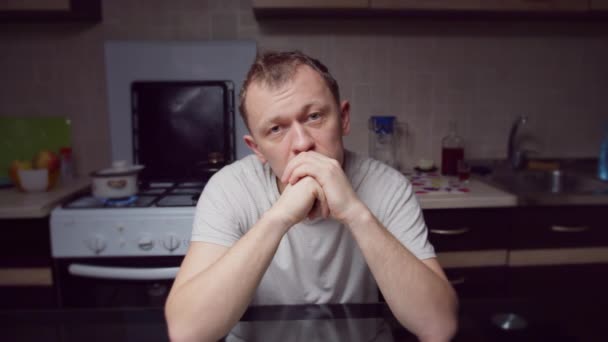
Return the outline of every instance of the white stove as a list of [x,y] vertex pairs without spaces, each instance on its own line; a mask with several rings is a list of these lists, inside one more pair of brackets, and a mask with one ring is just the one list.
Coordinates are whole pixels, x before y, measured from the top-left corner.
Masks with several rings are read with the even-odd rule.
[[195,207],[205,183],[201,182],[155,182],[143,185],[137,196],[118,200],[104,201],[93,197],[89,194],[83,194],[67,202],[51,212],[51,237],[52,255],[56,258],[79,257],[128,257],[185,255],[191,233]]
[[188,182],[180,183],[163,182],[142,185],[142,190],[135,196],[117,201],[102,201],[87,194],[80,195],[52,211],[50,222],[51,249],[54,262],[54,274],[57,286],[59,302],[62,307],[137,307],[162,306],[189,245],[196,203],[204,184]]

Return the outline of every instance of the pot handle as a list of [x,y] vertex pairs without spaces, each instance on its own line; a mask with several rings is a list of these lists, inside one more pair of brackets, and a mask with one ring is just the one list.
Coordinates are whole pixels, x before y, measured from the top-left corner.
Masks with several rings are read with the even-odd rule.
[[167,280],[175,278],[180,267],[148,268],[111,267],[80,264],[75,264],[77,263],[68,265],[68,272],[73,275],[94,278],[108,279],[125,280]]

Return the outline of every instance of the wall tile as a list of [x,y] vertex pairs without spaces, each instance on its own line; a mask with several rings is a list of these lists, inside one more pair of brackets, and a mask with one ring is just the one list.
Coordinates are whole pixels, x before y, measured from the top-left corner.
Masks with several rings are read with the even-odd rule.
[[413,165],[419,158],[432,158],[439,162],[441,137],[446,134],[448,121],[455,119],[466,143],[466,155],[472,158],[505,158],[508,130],[517,116],[528,115],[531,121],[522,129],[521,142],[546,157],[596,157],[604,126],[608,121],[606,102],[608,90],[608,35],[602,26],[591,23],[571,23],[563,21],[478,21],[406,20],[391,18],[345,18],[256,20],[249,0],[103,0],[104,21],[94,26],[46,25],[5,25],[0,33],[0,73],[6,81],[0,84],[0,115],[66,115],[73,120],[75,150],[82,172],[106,166],[110,162],[103,54],[103,42],[110,39],[166,40],[256,39],[259,49],[285,50],[299,49],[323,61],[339,81],[343,98],[352,101],[352,133],[345,140],[348,147],[367,154],[367,121],[370,115],[394,115],[409,128],[401,153],[407,165]]

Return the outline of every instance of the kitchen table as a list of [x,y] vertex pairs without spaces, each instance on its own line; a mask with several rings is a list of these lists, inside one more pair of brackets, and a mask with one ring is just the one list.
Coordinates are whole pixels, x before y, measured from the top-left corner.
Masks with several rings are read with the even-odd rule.
[[[574,295],[569,298],[558,298],[554,300],[480,299],[461,301],[459,317],[459,331],[454,341],[597,341],[604,340],[607,298],[578,298]],[[268,306],[250,307],[225,341],[416,341],[415,337],[399,325],[385,303],[369,304]],[[0,311],[0,325],[4,341],[167,341],[168,339],[162,307],[146,309],[123,308],[117,309],[28,310]],[[526,325],[518,330],[506,330],[499,327],[497,318],[501,318],[503,326],[507,326],[505,319],[513,326],[518,326],[524,319]]]

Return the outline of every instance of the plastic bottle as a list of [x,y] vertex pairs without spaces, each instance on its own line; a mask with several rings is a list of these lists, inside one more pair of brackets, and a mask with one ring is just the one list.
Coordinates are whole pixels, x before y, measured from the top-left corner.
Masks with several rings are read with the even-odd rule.
[[69,147],[62,147],[60,150],[61,174],[60,172],[62,183],[68,182],[74,179],[75,177],[74,171],[74,167],[72,155],[72,149]]
[[448,175],[452,176],[457,175],[457,171],[458,162],[464,159],[464,140],[456,133],[456,124],[454,121],[450,121],[448,135],[442,139],[442,154],[441,173],[444,175]]
[[604,137],[601,144],[598,163],[598,178],[604,181],[608,181],[608,126],[607,124],[605,131]]

